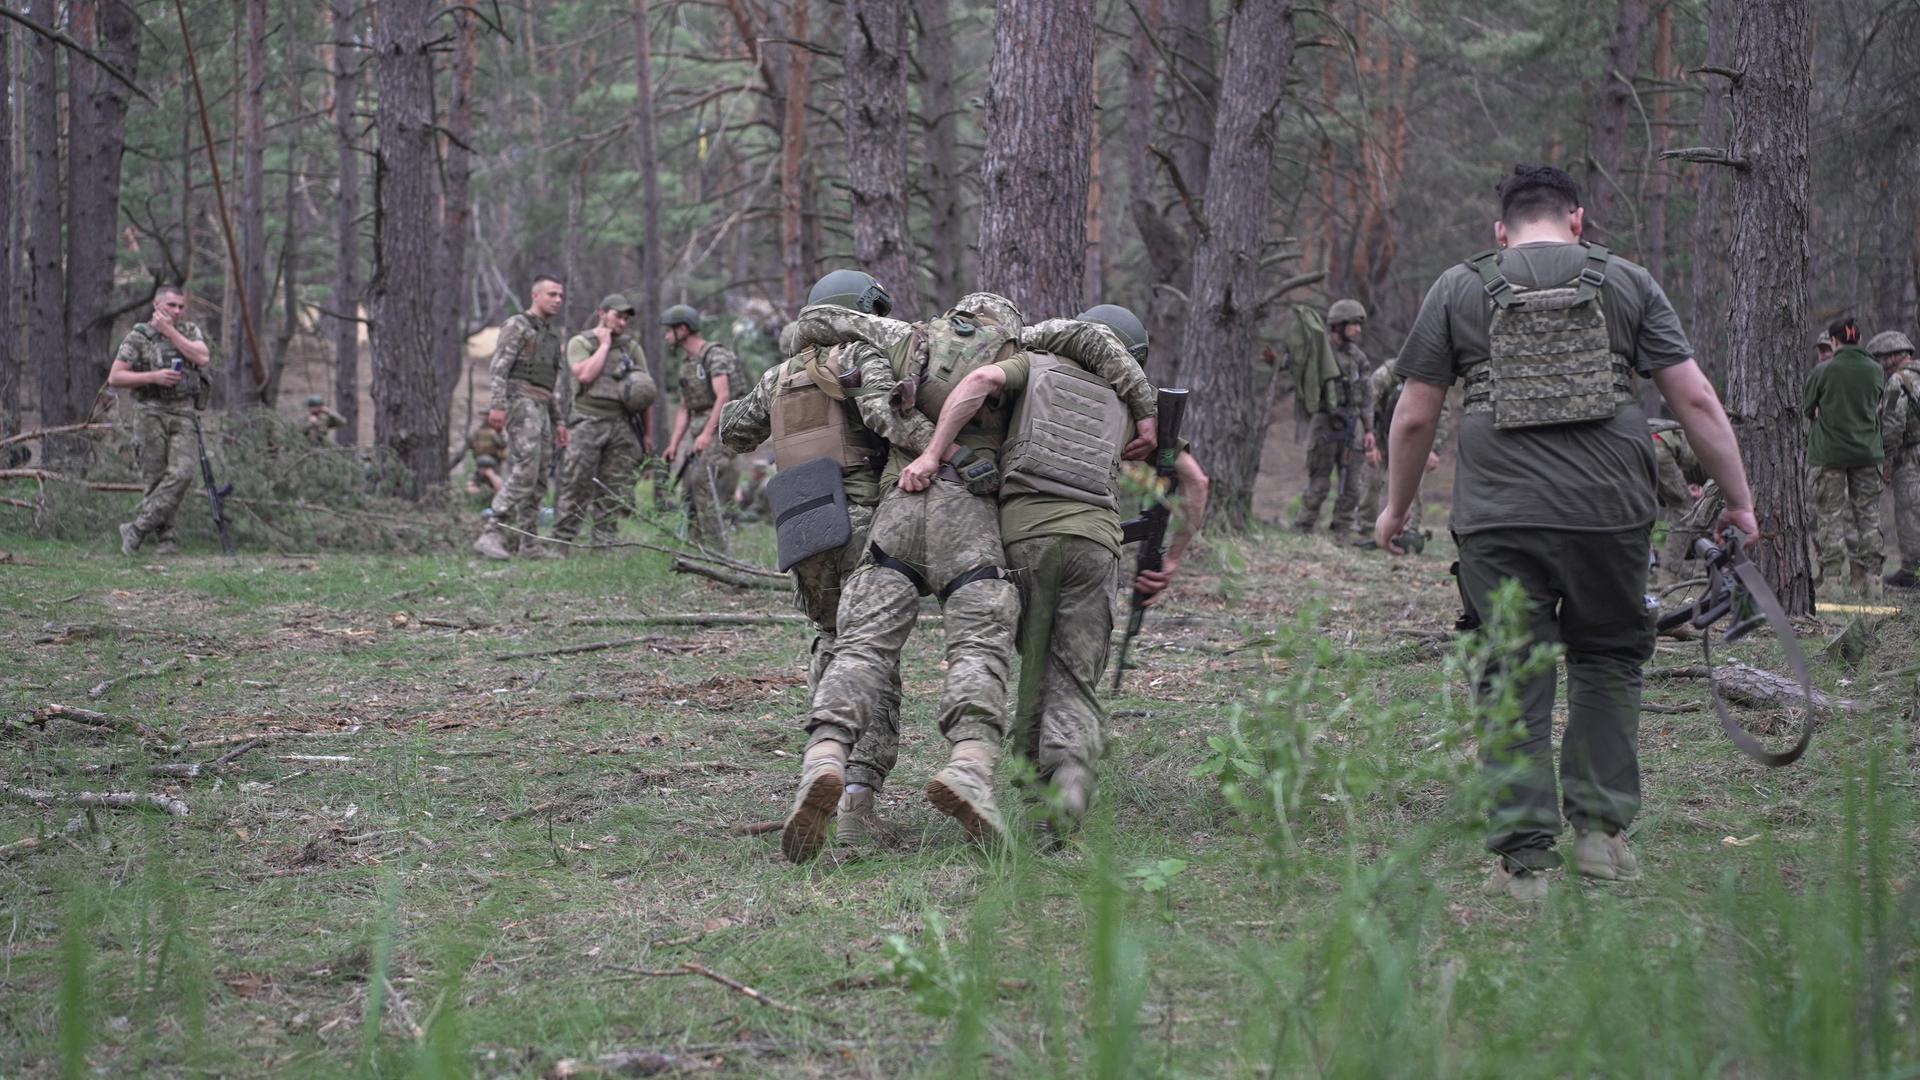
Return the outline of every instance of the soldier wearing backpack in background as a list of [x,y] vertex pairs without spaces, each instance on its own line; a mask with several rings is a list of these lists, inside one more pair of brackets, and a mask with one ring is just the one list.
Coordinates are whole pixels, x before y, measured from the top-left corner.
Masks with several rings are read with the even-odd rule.
[[1326,321],[1330,350],[1313,359],[1301,374],[1300,403],[1310,414],[1307,455],[1308,487],[1303,491],[1294,529],[1305,534],[1316,526],[1321,507],[1337,481],[1338,490],[1328,529],[1337,536],[1352,521],[1360,496],[1361,410],[1369,360],[1358,344],[1366,323],[1366,310],[1357,300],[1341,299],[1329,306]]
[[1631,372],[1650,376],[1683,428],[1700,463],[1727,499],[1718,523],[1753,538],[1758,531],[1735,436],[1712,387],[1694,361],[1671,302],[1645,269],[1579,241],[1584,223],[1576,185],[1564,171],[1549,165],[1518,165],[1500,186],[1501,216],[1494,228],[1500,247],[1447,270],[1429,290],[1394,368],[1407,380],[1390,431],[1389,500],[1375,527],[1376,542],[1400,555],[1392,539],[1405,529],[1447,389],[1458,378],[1467,383],[1451,524],[1459,546],[1461,587],[1483,617],[1499,584],[1514,579],[1527,596],[1529,642],[1564,642],[1568,675],[1567,725],[1561,748],[1557,799],[1551,739],[1557,675],[1552,665],[1519,685],[1522,731],[1481,733],[1484,765],[1519,770],[1491,808],[1489,848],[1500,856],[1484,890],[1534,901],[1548,892],[1543,872],[1561,863],[1555,848],[1562,809],[1575,831],[1574,866],[1581,874],[1610,881],[1638,877],[1638,863],[1624,836],[1641,802],[1637,739],[1643,665],[1653,652],[1654,626],[1644,605],[1656,466],[1646,418],[1633,395]]

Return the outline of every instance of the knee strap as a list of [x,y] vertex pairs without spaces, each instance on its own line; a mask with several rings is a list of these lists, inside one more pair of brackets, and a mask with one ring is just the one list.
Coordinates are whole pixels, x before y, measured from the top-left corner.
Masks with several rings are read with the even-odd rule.
[[999,580],[1008,578],[1008,572],[993,564],[986,564],[962,573],[951,580],[939,591],[938,598],[943,605],[958,590],[970,584],[984,580]]
[[[905,576],[915,589],[919,596],[923,597],[931,594],[932,590],[924,576],[911,565],[890,555],[876,542],[870,542],[869,557],[874,564],[897,572]],[[946,594],[944,591],[941,598],[944,602]]]

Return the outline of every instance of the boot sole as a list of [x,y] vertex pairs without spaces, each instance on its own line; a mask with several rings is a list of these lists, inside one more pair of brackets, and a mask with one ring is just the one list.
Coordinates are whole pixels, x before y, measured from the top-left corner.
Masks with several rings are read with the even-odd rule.
[[1625,882],[1638,880],[1640,875],[1637,869],[1630,873],[1624,873],[1610,860],[1603,864],[1597,864],[1587,861],[1576,860],[1575,869],[1579,875],[1590,879],[1614,882]]
[[983,843],[988,839],[999,839],[1000,829],[992,820],[980,812],[973,802],[936,776],[928,785],[925,792],[932,805],[942,813],[954,818],[963,826],[970,840],[976,843]]
[[825,842],[829,825],[839,802],[844,785],[843,776],[831,770],[823,770],[803,791],[782,829],[781,847],[786,859],[796,864],[810,860],[818,854]]

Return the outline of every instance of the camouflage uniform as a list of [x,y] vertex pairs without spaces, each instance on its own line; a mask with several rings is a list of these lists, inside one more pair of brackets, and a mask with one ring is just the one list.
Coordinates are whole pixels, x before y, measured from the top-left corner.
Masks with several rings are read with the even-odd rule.
[[[139,467],[144,494],[131,525],[141,539],[151,535],[164,544],[174,540],[174,517],[179,505],[198,473],[198,448],[195,409],[202,404],[209,386],[204,369],[182,360],[183,379],[174,386],[137,386],[130,392],[138,406],[136,422]],[[114,360],[139,373],[170,368],[178,350],[165,336],[144,322],[134,326],[118,348]],[[180,320],[174,326],[181,336],[193,341],[205,341],[197,324]]]
[[1900,568],[1909,572],[1920,570],[1920,372],[1908,363],[1888,377],[1881,412],[1881,436],[1885,459],[1891,467]]
[[[568,444],[561,466],[553,532],[554,539],[571,542],[579,532],[584,516],[592,514],[592,540],[596,545],[614,541],[621,519],[630,515],[634,490],[643,457],[643,449],[622,402],[590,393],[603,379],[617,385],[623,377],[643,377],[648,362],[635,339],[625,335],[612,338],[600,377],[576,391],[568,420]],[[591,333],[577,335],[568,343],[567,364],[585,362],[598,347],[598,339]],[[622,377],[623,370],[635,374]]]
[[1882,473],[1884,449],[1880,418],[1885,399],[1886,378],[1878,362],[1856,344],[1846,344],[1808,376],[1801,411],[1812,423],[1808,437],[1807,464],[1818,468],[1810,480],[1816,516],[1815,539],[1822,582],[1840,589],[1856,583],[1870,593],[1879,587],[1884,541],[1879,519],[1879,501],[1884,488]]
[[345,421],[341,415],[329,407],[317,413],[311,411],[307,414],[304,431],[305,437],[312,446],[324,446],[331,443],[333,430],[344,425]]
[[[1384,408],[1405,379],[1396,374],[1391,363],[1381,363],[1367,379],[1363,396],[1362,417],[1363,431],[1373,431],[1380,462],[1378,467],[1364,466],[1362,494],[1353,519],[1353,529],[1356,535],[1371,538],[1385,493],[1388,467],[1388,432],[1392,416]],[[1436,427],[1433,449],[1434,454],[1443,453],[1451,414],[1451,398],[1443,403],[1442,412]],[[1408,529],[1420,529],[1423,517],[1423,500],[1416,496],[1410,508]]]
[[[727,548],[725,512],[738,480],[733,455],[717,437],[707,451],[695,458],[681,475],[689,539],[723,551]],[[679,394],[688,415],[687,428],[679,446],[670,449],[678,457],[693,453],[693,444],[705,425],[717,398],[710,382],[714,376],[728,376],[731,389],[738,391],[741,371],[737,357],[730,348],[710,341],[699,357],[684,357],[679,369]]]
[[[503,524],[517,530],[502,537],[508,550],[525,550],[537,535],[539,509],[545,490],[552,455],[555,427],[564,423],[571,404],[572,379],[562,360],[562,329],[528,311],[511,316],[501,327],[490,367],[490,411],[503,410],[506,414],[505,434],[508,448],[503,486],[494,498],[486,532],[499,534]],[[551,391],[537,383],[551,380]]]
[[1717,483],[1709,479],[1701,486],[1701,496],[1670,523],[1661,557],[1661,567],[1671,580],[1683,580],[1699,569],[1698,564],[1688,564],[1695,541],[1710,535],[1725,508],[1725,499],[1721,496]]
[[1335,344],[1332,351],[1337,374],[1320,382],[1321,394],[1309,422],[1307,464],[1309,483],[1302,495],[1300,509],[1294,523],[1296,529],[1307,532],[1314,527],[1337,474],[1338,488],[1329,529],[1336,532],[1352,520],[1360,495],[1358,469],[1362,439],[1360,402],[1368,365],[1366,355],[1356,344]]

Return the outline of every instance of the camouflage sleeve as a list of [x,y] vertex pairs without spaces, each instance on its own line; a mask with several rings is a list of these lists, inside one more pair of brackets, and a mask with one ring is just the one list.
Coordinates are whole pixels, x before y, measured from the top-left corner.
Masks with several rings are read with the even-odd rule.
[[114,363],[126,365],[130,370],[138,371],[142,369],[141,328],[142,324],[129,332],[122,341],[115,353]]
[[565,362],[564,347],[556,365],[554,392],[550,406],[550,415],[552,423],[557,427],[564,426],[570,414],[577,387],[577,381],[572,374],[571,367]]
[[708,352],[705,359],[710,377],[721,375],[727,376],[732,380],[737,380],[741,372],[737,355],[727,347],[717,345]]
[[504,412],[508,403],[508,375],[528,335],[529,328],[523,316],[515,315],[507,319],[502,325],[497,337],[495,352],[490,363],[490,388],[488,411]]
[[1131,418],[1137,421],[1157,416],[1157,391],[1132,356],[1112,331],[1098,324],[1070,319],[1051,319],[1023,328],[1021,336],[1021,348],[1052,353],[1074,361],[1106,382],[1126,404]]
[[912,324],[901,321],[855,311],[836,305],[823,304],[806,307],[800,312],[794,327],[794,352],[810,346],[828,347],[854,341],[862,341],[886,351],[911,334]]
[[1436,455],[1444,451],[1451,422],[1452,396],[1450,392],[1443,400],[1441,413],[1436,425],[1432,450]]
[[889,404],[897,379],[891,362],[884,352],[876,348],[860,349],[861,387],[851,396],[866,427],[888,441],[894,447],[916,455],[924,451],[932,439],[935,424],[917,409],[909,409],[905,416],[897,414]]
[[785,365],[777,363],[766,371],[750,393],[729,402],[722,411],[718,432],[719,438],[728,449],[736,453],[749,453],[765,442],[771,433],[771,410],[773,397]]
[[1905,381],[1899,373],[1888,379],[1880,409],[1880,436],[1884,456],[1890,460],[1900,451],[1907,422],[1908,405]]
[[1391,366],[1383,363],[1369,376],[1365,383],[1362,396],[1362,421],[1364,430],[1370,432],[1375,430],[1377,426],[1376,412],[1379,404],[1390,390],[1392,377]]
[[175,330],[184,338],[197,342],[205,343],[205,338],[203,333],[196,323],[189,320],[175,323]]
[[1659,501],[1667,507],[1684,507],[1690,504],[1684,472],[1671,447],[1663,440],[1655,440],[1658,470],[1656,488]]

